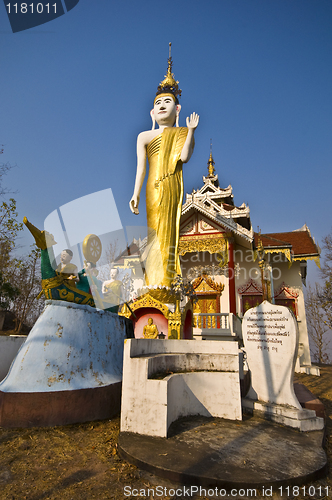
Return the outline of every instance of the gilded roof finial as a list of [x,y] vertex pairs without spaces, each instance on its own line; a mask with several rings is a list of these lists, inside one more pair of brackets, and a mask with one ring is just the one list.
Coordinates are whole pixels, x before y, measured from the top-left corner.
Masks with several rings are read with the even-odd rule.
[[160,82],[159,86],[158,86],[156,95],[158,95],[162,93],[169,93],[173,94],[176,99],[181,96],[181,89],[178,88],[179,81],[176,81],[172,72],[172,63],[173,65],[171,54],[171,41],[169,44],[169,53],[167,73],[165,76],[164,80]]
[[208,163],[207,162],[208,168],[209,176],[213,176],[215,175],[215,171],[214,167],[215,163],[213,159],[212,152],[212,139],[210,139],[210,154],[209,158]]

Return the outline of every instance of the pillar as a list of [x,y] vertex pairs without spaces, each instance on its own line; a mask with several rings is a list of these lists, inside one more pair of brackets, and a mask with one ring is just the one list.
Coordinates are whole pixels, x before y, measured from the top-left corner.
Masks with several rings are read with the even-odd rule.
[[230,313],[232,313],[236,315],[236,302],[235,285],[235,281],[234,258],[234,238],[229,238],[228,241],[228,265],[229,287],[229,307]]

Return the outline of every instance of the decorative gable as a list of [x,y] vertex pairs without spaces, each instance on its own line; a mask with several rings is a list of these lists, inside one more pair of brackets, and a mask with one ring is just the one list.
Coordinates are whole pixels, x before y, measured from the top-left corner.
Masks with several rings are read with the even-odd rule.
[[195,215],[191,215],[193,216],[189,218],[182,223],[180,229],[180,235],[188,235],[193,234],[195,233],[196,225],[196,219]]
[[[223,237],[230,236],[230,232],[228,227],[224,227],[222,223],[218,221],[214,221],[200,213],[196,212],[181,222],[180,229],[180,235],[182,239],[185,238],[195,236],[200,236],[204,237],[208,234],[213,234],[217,237]],[[224,221],[227,223],[227,220]]]
[[198,232],[201,233],[207,232],[212,233],[210,232],[220,233],[224,233],[225,231],[226,230],[219,225],[215,224],[212,222],[203,217],[199,217],[198,228]]
[[[203,176],[204,185],[199,190],[193,190],[191,194],[186,194],[186,199],[181,211],[181,216],[182,220],[190,216],[194,213],[203,215],[207,220],[197,228],[199,235],[218,232],[225,232],[220,230],[219,222],[224,228],[224,230],[240,236],[245,239],[251,244],[254,232],[251,225],[250,218],[250,209],[244,203],[239,207],[234,206],[232,189],[231,185],[224,189],[219,187],[218,175],[215,174],[213,157],[211,151],[208,163],[208,176]],[[186,235],[193,234],[192,228],[181,225],[181,236]]]
[[241,295],[262,295],[262,290],[261,286],[257,284],[254,280],[250,279],[242,286],[238,288],[238,294]]
[[294,300],[298,298],[299,294],[297,291],[287,286],[285,282],[283,282],[275,293],[274,297],[276,298],[274,299],[282,299],[286,300],[288,299],[292,299]]
[[221,294],[224,289],[224,285],[223,284],[219,284],[214,281],[208,276],[204,274],[196,278],[192,284],[194,289],[197,294]]

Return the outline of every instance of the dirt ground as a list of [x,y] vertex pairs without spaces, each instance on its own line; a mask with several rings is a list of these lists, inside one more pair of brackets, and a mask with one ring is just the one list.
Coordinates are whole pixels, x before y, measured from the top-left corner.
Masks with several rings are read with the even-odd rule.
[[[117,441],[119,430],[119,418],[110,420],[52,428],[8,429],[0,428],[0,500],[40,500],[44,499],[73,500],[112,499],[112,500],[156,498],[163,500],[197,498],[205,499],[205,496],[192,496],[145,495],[143,490],[160,486],[169,489],[180,487],[140,470],[120,459],[117,453]],[[321,377],[297,375],[297,381],[305,384],[325,405],[327,417],[327,435],[326,450],[331,464],[332,452],[332,366],[323,366],[321,370]],[[332,472],[330,471],[327,477],[310,484],[315,486],[315,494],[302,495],[301,489],[297,496],[295,490],[288,498],[332,499]],[[128,491],[132,492],[136,488],[141,495],[125,495]],[[247,498],[244,494],[230,498]],[[280,498],[279,494],[273,493],[273,498]],[[287,498],[286,492],[282,498]],[[125,486],[131,489],[124,490]],[[218,496],[208,498],[221,498]]]

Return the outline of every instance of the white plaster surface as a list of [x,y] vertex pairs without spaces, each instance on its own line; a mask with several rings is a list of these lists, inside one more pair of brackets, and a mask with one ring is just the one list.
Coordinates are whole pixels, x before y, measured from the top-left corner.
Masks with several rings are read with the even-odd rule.
[[242,420],[240,389],[238,345],[233,342],[196,341],[188,340],[131,339],[125,341],[121,418],[121,431],[156,436],[167,437],[167,432],[171,423],[181,416],[194,415],[214,416]]
[[295,396],[293,385],[293,377],[297,354],[298,334],[297,321],[288,307],[274,305],[265,301],[257,307],[249,309],[244,316],[242,326],[244,344],[249,368],[251,372],[251,386],[246,398],[282,405],[289,405],[299,409],[303,409]]
[[18,351],[21,346],[25,341],[27,337],[19,335],[14,335],[12,336],[0,336],[0,382],[6,376],[13,360],[16,356]]
[[122,375],[123,346],[126,335],[126,327],[124,319],[116,314],[104,311],[98,311],[90,306],[51,300],[46,302],[44,310],[31,331],[26,341],[21,347],[6,377],[0,384],[0,391],[7,392],[45,392],[71,390],[100,387],[121,381]]

